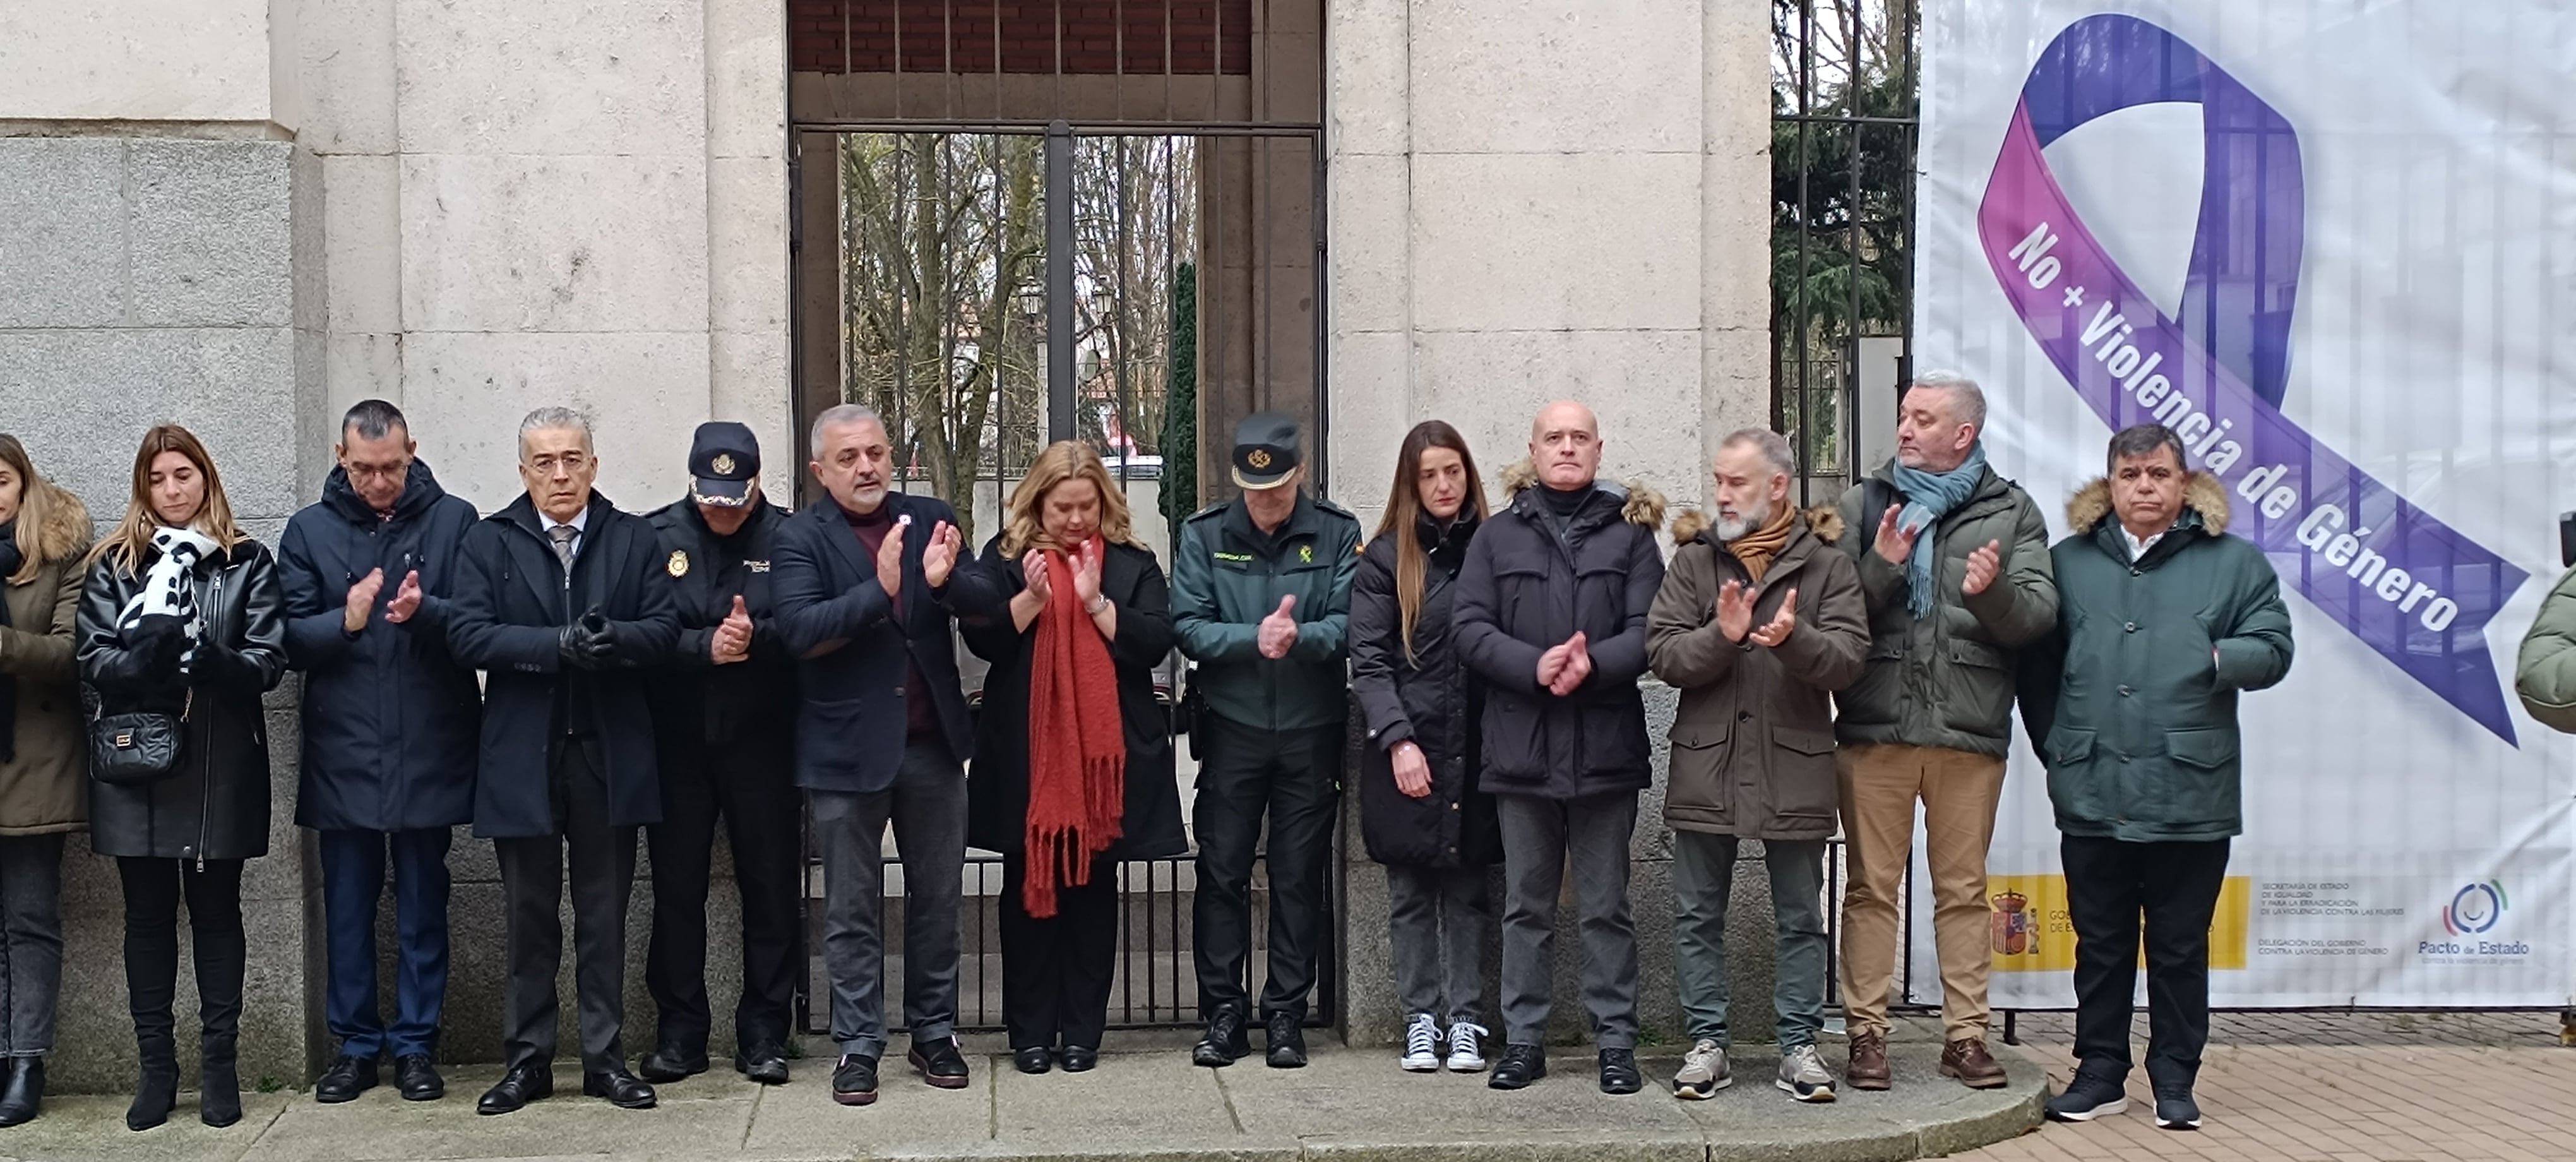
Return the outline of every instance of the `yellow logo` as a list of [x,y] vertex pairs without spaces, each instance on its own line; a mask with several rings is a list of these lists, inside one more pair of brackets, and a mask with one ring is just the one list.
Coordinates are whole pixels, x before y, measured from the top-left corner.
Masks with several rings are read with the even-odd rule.
[[735,470],[735,462],[729,454],[719,453],[711,462],[710,467],[719,476],[728,476]]
[[1301,563],[1311,564],[1315,558],[1313,545],[1309,544],[1300,545],[1300,555]]
[[1255,449],[1246,456],[1247,464],[1255,470],[1267,469],[1272,464],[1272,456],[1264,449]]
[[670,555],[666,564],[666,572],[673,578],[685,577],[690,570],[690,561],[685,551],[674,551]]

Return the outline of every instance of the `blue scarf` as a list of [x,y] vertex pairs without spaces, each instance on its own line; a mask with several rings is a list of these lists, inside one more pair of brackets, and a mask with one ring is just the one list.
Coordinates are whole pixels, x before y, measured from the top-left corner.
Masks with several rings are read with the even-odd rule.
[[1918,618],[1930,615],[1936,603],[1935,541],[1931,527],[1968,498],[1984,476],[1987,460],[1980,440],[1956,469],[1945,473],[1936,473],[1894,464],[1893,480],[1906,502],[1899,514],[1899,527],[1917,534],[1907,562],[1906,574],[1909,587],[1908,609]]

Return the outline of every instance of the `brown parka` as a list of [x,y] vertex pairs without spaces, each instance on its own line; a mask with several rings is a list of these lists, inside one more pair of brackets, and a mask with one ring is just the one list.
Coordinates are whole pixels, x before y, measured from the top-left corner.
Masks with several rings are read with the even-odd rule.
[[16,679],[14,757],[0,763],[0,837],[79,831],[87,821],[86,748],[74,648],[75,623],[84,575],[80,562],[90,542],[90,517],[77,500],[64,492],[37,533],[37,554],[43,562],[27,584],[0,584],[10,611],[9,625],[0,628],[0,673]]

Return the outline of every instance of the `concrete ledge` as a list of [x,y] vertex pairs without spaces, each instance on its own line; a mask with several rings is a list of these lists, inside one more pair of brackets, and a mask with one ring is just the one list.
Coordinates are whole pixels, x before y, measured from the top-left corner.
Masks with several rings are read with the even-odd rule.
[[0,1136],[0,1155],[57,1162],[118,1159],[341,1160],[551,1158],[789,1162],[886,1158],[1075,1159],[1141,1158],[1167,1162],[1327,1159],[1333,1162],[1623,1162],[1627,1160],[1891,1162],[1948,1154],[2017,1136],[2038,1124],[2047,1081],[2039,1065],[2009,1055],[2010,1087],[1973,1092],[1936,1076],[1938,1044],[1903,1038],[1892,1050],[1898,1088],[1813,1106],[1791,1102],[1770,1083],[1777,1057],[1757,1046],[1734,1055],[1736,1085],[1705,1102],[1676,1102],[1663,1086],[1679,1059],[1670,1048],[1646,1052],[1647,1091],[1630,1097],[1601,1095],[1589,1052],[1552,1056],[1550,1077],[1517,1094],[1489,1090],[1482,1075],[1402,1074],[1391,1050],[1319,1045],[1306,1070],[1268,1070],[1256,1056],[1222,1071],[1191,1067],[1184,1050],[1160,1047],[1107,1053],[1092,1074],[1018,1075],[998,1046],[974,1038],[973,1083],[961,1090],[929,1089],[890,1051],[877,1105],[849,1110],[830,1101],[827,1059],[798,1060],[793,1084],[765,1090],[724,1069],[661,1088],[659,1109],[629,1113],[580,1096],[575,1070],[558,1065],[556,1096],[510,1117],[478,1118],[473,1101],[498,1076],[497,1066],[460,1067],[449,1073],[448,1097],[436,1103],[403,1103],[386,1085],[347,1105],[319,1106],[306,1091],[249,1095],[243,1124],[217,1131],[198,1124],[193,1096],[185,1094],[169,1125],[137,1135],[123,1128],[124,1096],[55,1098],[37,1121]]

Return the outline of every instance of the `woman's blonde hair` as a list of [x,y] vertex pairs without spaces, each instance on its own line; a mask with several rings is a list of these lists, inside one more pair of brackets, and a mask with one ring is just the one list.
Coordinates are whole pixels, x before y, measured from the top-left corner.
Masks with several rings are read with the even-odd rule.
[[49,563],[78,557],[89,544],[90,522],[88,511],[78,497],[37,473],[22,442],[12,434],[0,433],[0,461],[22,482],[14,539],[22,559],[19,569],[0,583],[23,585],[32,582],[41,568]]
[[128,510],[115,529],[91,550],[90,561],[110,560],[120,572],[135,576],[144,568],[151,551],[151,541],[160,523],[150,504],[150,478],[152,462],[163,452],[176,452],[187,458],[206,480],[205,500],[191,525],[228,550],[252,539],[236,525],[216,468],[204,444],[183,426],[165,424],[153,427],[145,434],[134,461]]
[[1015,559],[1031,549],[1063,549],[1047,540],[1042,523],[1044,498],[1057,486],[1075,478],[1087,479],[1097,487],[1101,502],[1100,533],[1105,541],[1142,549],[1146,547],[1133,535],[1130,512],[1122,491],[1097,452],[1088,443],[1062,440],[1040,451],[1010,498],[1000,548],[1005,557]]

